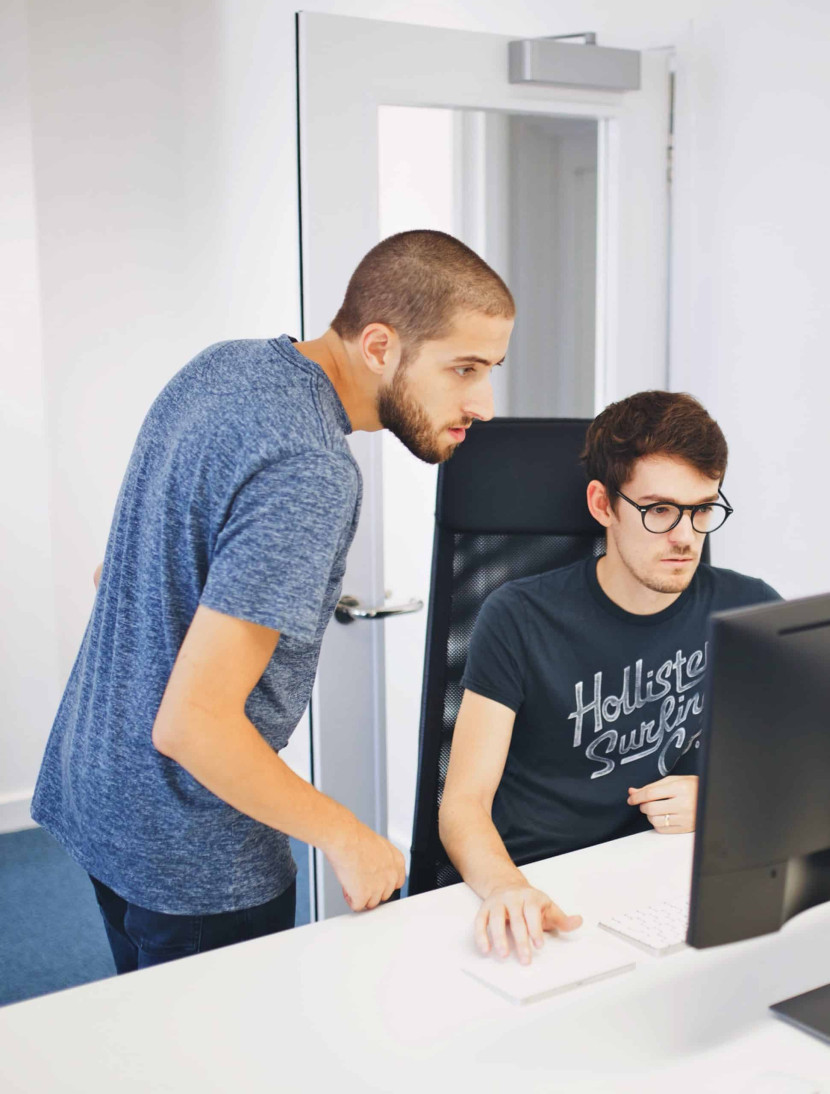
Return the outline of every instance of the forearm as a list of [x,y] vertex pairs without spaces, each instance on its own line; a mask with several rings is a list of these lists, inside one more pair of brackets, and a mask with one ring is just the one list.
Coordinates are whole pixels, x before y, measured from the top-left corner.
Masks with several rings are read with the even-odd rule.
[[349,810],[317,790],[288,767],[244,714],[221,716],[200,708],[189,708],[185,717],[178,718],[175,728],[165,724],[160,710],[152,738],[158,750],[176,761],[214,794],[241,812],[269,826],[328,852],[348,838],[351,831],[359,822]]
[[487,809],[476,798],[453,798],[442,803],[439,819],[440,837],[450,859],[464,880],[482,899],[486,899],[497,888],[528,884],[523,874],[513,863]]

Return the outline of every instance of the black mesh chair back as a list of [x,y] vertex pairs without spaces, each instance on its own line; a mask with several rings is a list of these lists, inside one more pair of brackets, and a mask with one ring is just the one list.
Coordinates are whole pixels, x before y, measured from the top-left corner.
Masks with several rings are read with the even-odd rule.
[[459,881],[438,837],[438,812],[448,765],[452,735],[462,696],[461,682],[470,640],[479,609],[487,596],[504,582],[570,564],[583,557],[603,555],[605,548],[604,530],[588,513],[585,496],[586,478],[579,459],[589,421],[580,419],[500,419],[475,425],[453,457],[439,471],[419,744],[419,761],[409,883],[410,895]]

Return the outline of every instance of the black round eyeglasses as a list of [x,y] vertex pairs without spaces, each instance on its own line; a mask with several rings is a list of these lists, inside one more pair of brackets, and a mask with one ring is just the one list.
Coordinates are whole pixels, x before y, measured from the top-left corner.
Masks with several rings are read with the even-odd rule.
[[705,503],[683,506],[669,502],[656,502],[645,506],[639,505],[617,489],[616,494],[640,512],[644,528],[651,533],[660,534],[670,531],[679,524],[685,511],[689,511],[692,528],[700,534],[707,534],[720,528],[734,511],[721,491],[717,494],[723,499],[723,503]]

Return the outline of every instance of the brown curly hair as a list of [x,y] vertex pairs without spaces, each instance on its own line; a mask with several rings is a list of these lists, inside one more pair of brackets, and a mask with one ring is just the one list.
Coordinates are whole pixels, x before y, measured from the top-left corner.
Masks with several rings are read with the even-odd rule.
[[617,501],[616,494],[631,477],[635,461],[645,456],[664,455],[682,459],[713,480],[723,481],[728,459],[728,447],[721,429],[697,399],[686,393],[651,390],[632,395],[605,408],[589,426],[581,457],[589,480],[597,480],[604,485],[614,507]]

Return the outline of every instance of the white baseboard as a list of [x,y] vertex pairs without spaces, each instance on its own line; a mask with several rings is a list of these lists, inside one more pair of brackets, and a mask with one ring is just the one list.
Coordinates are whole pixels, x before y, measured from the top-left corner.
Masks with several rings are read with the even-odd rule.
[[0,795],[0,834],[12,832],[28,828],[36,827],[36,823],[31,819],[30,813],[32,798],[32,791],[13,794]]

